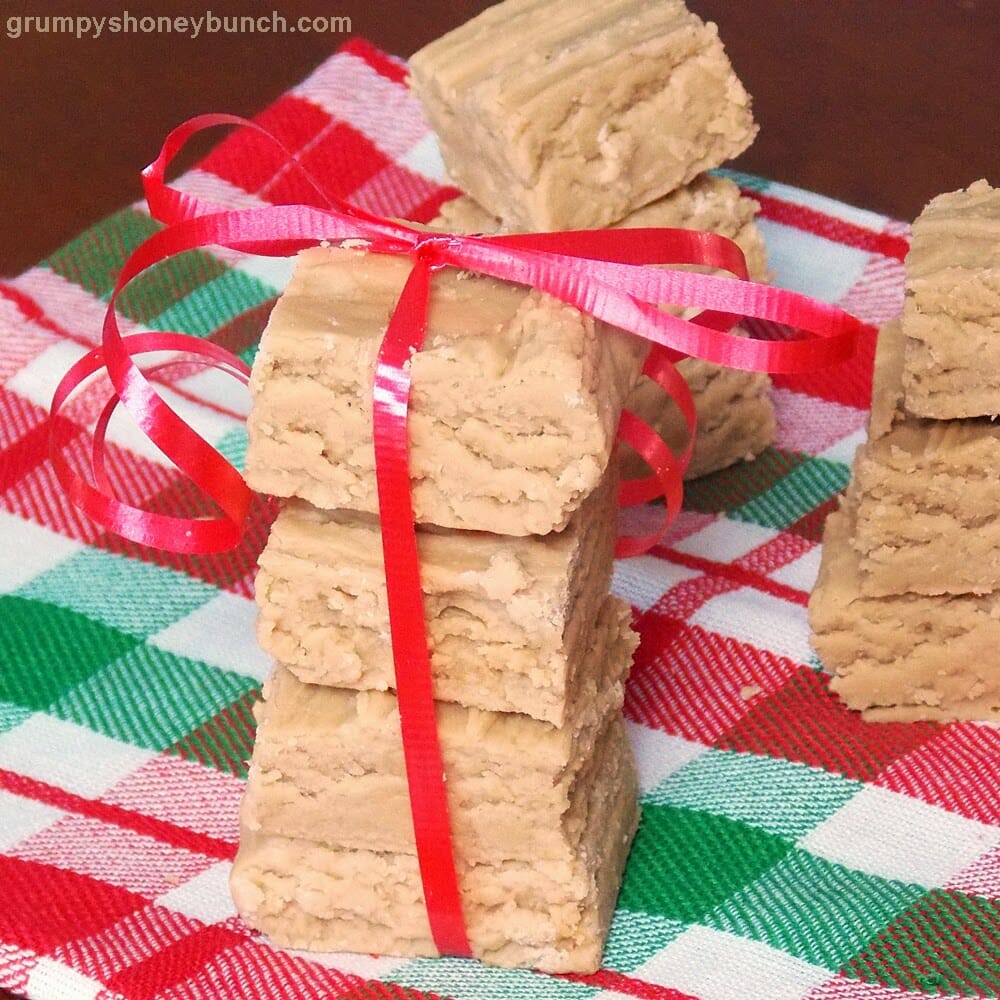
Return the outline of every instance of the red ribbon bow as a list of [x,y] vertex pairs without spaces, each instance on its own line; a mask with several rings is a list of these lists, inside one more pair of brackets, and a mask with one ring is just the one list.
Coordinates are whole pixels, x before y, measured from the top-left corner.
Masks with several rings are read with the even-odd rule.
[[[115,392],[98,421],[94,437],[91,482],[76,473],[52,442],[50,450],[55,472],[71,500],[95,520],[133,541],[176,552],[205,553],[232,548],[239,542],[252,495],[239,473],[166,404],[132,358],[139,353],[168,350],[188,353],[245,381],[250,373],[242,361],[212,343],[177,333],[145,333],[122,338],[113,306],[122,289],[142,271],[182,251],[212,245],[269,256],[286,256],[321,242],[362,241],[368,252],[407,255],[415,262],[381,344],[375,376],[373,414],[377,481],[397,691],[418,858],[432,936],[441,953],[470,954],[457,882],[434,705],[409,478],[407,424],[410,378],[406,359],[423,344],[433,271],[450,266],[540,289],[616,327],[631,331],[654,345],[645,370],[676,399],[691,431],[686,451],[678,457],[638,418],[625,413],[618,432],[642,453],[655,472],[651,478],[622,484],[621,502],[637,504],[662,492],[667,503],[664,528],[646,537],[620,540],[616,555],[633,555],[654,545],[680,507],[683,477],[693,440],[694,410],[690,393],[671,363],[684,355],[758,372],[803,372],[847,360],[866,326],[844,311],[786,290],[699,273],[640,266],[651,264],[702,264],[746,278],[744,255],[733,242],[714,234],[672,229],[635,229],[496,236],[441,235],[380,217],[330,196],[306,173],[321,205],[284,205],[231,212],[165,185],[166,167],[189,136],[205,127],[236,124],[269,134],[254,123],[229,115],[204,115],[182,124],[169,135],[158,158],[142,172],[151,214],[168,225],[132,252],[115,285],[104,322],[102,345],[72,366],[55,391],[50,415],[53,420],[72,392],[93,373],[106,368]],[[116,498],[104,468],[104,441],[109,418],[120,401],[151,440],[222,510],[222,518],[185,519],[139,510]],[[806,332],[810,337],[778,341],[753,340],[727,332],[743,316],[773,321]],[[662,310],[661,303],[699,308],[705,311],[687,321]]]

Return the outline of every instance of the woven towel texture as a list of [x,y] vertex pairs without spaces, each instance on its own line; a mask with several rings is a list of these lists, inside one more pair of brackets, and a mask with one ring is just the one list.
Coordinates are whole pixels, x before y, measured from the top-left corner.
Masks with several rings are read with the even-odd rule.
[[[107,218],[28,272],[0,286],[0,986],[45,1000],[265,997],[644,998],[815,1000],[997,995],[1000,980],[1000,731],[969,724],[867,725],[837,703],[809,647],[805,604],[817,571],[822,523],[848,479],[848,462],[864,434],[873,344],[867,341],[857,361],[818,376],[775,378],[778,440],[756,461],[689,484],[685,511],[664,545],[616,567],[615,590],[632,603],[642,640],[625,708],[641,771],[644,819],[628,868],[602,972],[581,979],[485,968],[473,961],[288,954],[248,930],[235,914],[225,884],[237,837],[237,810],[252,739],[251,705],[268,665],[253,641],[252,577],[269,516],[263,504],[241,549],[221,556],[183,557],[143,549],[102,532],[65,502],[46,459],[46,409],[58,377],[98,339],[107,296],[127,252],[158,227],[137,205]],[[339,194],[380,213],[427,221],[449,196],[436,146],[405,86],[403,64],[356,40],[258,117]],[[840,304],[875,324],[899,311],[907,230],[901,223],[759,178],[731,175],[762,203],[761,222],[778,282]],[[139,279],[120,298],[123,332],[176,329],[211,338],[250,359],[266,313],[289,273],[289,264],[225,253],[189,252]],[[295,201],[310,194],[259,136],[239,133],[227,137],[180,185],[236,207]],[[245,448],[245,398],[206,373],[184,368],[161,372],[160,389],[220,450],[238,464]],[[193,512],[199,505],[165,461],[123,422],[114,423],[109,452],[112,479],[125,495],[155,511]],[[78,394],[53,433],[79,459],[103,399],[101,386]]]

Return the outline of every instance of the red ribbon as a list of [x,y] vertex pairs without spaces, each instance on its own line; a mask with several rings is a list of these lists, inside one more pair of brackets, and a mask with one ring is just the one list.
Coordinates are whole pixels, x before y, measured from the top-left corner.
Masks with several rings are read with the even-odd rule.
[[[246,381],[248,370],[240,360],[212,343],[173,332],[121,336],[113,306],[122,289],[143,270],[182,251],[213,245],[270,256],[286,256],[321,242],[363,241],[368,252],[407,255],[415,262],[377,355],[373,403],[376,473],[397,692],[417,851],[432,936],[442,954],[470,954],[458,887],[436,723],[409,475],[407,419],[411,380],[406,361],[423,343],[432,273],[447,265],[540,289],[612,325],[635,333],[654,345],[645,369],[676,400],[689,427],[689,443],[678,457],[635,415],[624,413],[618,432],[648,460],[654,475],[622,484],[620,502],[631,505],[664,494],[667,514],[662,529],[646,537],[619,539],[617,556],[638,554],[657,542],[681,505],[682,481],[694,438],[694,401],[672,362],[685,355],[744,369],[784,373],[808,371],[848,359],[865,325],[842,310],[789,291],[705,274],[640,266],[651,264],[702,264],[746,278],[744,255],[734,243],[716,234],[667,229],[644,229],[493,236],[441,235],[380,217],[329,195],[303,170],[323,206],[300,204],[230,211],[165,185],[168,163],[191,135],[205,127],[236,124],[270,135],[254,123],[228,115],[204,115],[182,124],[169,135],[158,158],[142,172],[151,214],[168,225],[132,252],[115,285],[104,322],[102,345],[72,366],[56,389],[50,412],[52,422],[73,391],[94,373],[106,368],[115,394],[98,420],[92,456],[92,483],[75,472],[50,438],[53,466],[70,499],[97,522],[133,541],[181,553],[207,553],[232,548],[240,541],[252,494],[236,470],[166,404],[132,358],[147,351],[185,351]],[[142,511],[115,498],[103,466],[104,440],[109,417],[120,401],[150,439],[221,509],[220,518],[186,519]],[[743,316],[775,321],[812,336],[784,341],[753,340],[727,332]],[[661,310],[660,303],[703,309],[688,321]],[[284,149],[290,165],[301,169],[295,157]]]

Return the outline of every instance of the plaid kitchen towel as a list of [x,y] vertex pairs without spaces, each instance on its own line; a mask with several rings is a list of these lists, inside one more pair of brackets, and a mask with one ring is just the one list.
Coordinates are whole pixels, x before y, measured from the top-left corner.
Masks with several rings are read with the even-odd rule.
[[[0,290],[0,986],[43,1000],[265,997],[404,997],[698,1000],[992,996],[1000,987],[1000,731],[984,724],[865,724],[833,698],[808,644],[805,604],[817,570],[822,522],[848,478],[848,462],[864,431],[873,344],[855,362],[816,376],[775,378],[778,440],[760,459],[689,485],[685,512],[664,545],[617,566],[614,588],[631,602],[642,639],[625,707],[641,771],[644,820],[631,857],[603,968],[597,975],[556,977],[486,968],[473,961],[292,953],[272,946],[237,919],[226,889],[252,729],[250,707],[268,665],[254,644],[251,581],[268,514],[262,507],[243,548],[220,556],[183,557],[141,548],[102,531],[66,503],[46,459],[46,409],[57,380],[97,339],[112,280],[128,251],[158,227],[136,206],[108,218]],[[404,84],[402,63],[355,41],[258,118],[342,195],[378,212],[426,221],[449,196],[436,146]],[[877,324],[899,311],[907,230],[901,223],[758,178],[734,175],[762,203],[762,225],[778,282],[834,302]],[[210,338],[248,357],[289,264],[226,253],[188,252],[134,282],[120,300],[123,331],[179,329]],[[309,193],[259,136],[234,132],[179,183],[235,207],[298,200]],[[152,510],[191,513],[198,505],[157,450],[116,419],[110,436],[109,465],[115,487]],[[159,373],[160,391],[237,464],[245,446],[241,397],[201,370],[174,368]],[[53,430],[59,444],[78,459],[101,405],[101,388],[79,393]]]

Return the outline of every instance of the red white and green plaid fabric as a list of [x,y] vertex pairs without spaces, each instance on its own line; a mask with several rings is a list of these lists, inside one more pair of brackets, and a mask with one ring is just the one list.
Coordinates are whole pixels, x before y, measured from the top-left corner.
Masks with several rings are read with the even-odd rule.
[[[138,206],[109,217],[0,291],[0,986],[46,1000],[261,997],[639,998],[893,1000],[922,996],[992,996],[1000,987],[1000,734],[989,725],[864,724],[834,699],[809,648],[805,604],[817,570],[821,524],[848,478],[848,460],[864,432],[872,344],[855,364],[811,378],[776,378],[777,442],[759,460],[689,485],[685,512],[665,545],[617,567],[615,589],[632,602],[642,639],[625,709],[641,769],[644,819],[631,857],[602,972],[581,979],[484,968],[474,961],[296,954],[274,948],[237,919],[226,889],[237,833],[237,809],[252,739],[250,706],[268,664],[254,645],[251,582],[265,514],[242,549],[224,556],[184,557],[145,550],[100,531],[65,502],[46,459],[46,407],[58,378],[97,338],[113,277],[129,249],[157,227]],[[448,196],[436,147],[404,85],[403,64],[355,41],[258,119],[342,195],[379,212],[427,221]],[[777,282],[835,302],[876,323],[899,310],[906,228],[897,222],[758,178],[735,177],[758,198]],[[211,338],[248,357],[288,265],[231,254],[190,252],[134,283],[120,300],[124,331],[177,328]],[[237,206],[293,200],[310,194],[255,134],[232,134],[182,184]],[[113,479],[126,495],[157,510],[192,511],[195,503],[162,458],[123,422],[113,427],[109,457]],[[202,371],[163,371],[163,392],[225,453],[239,462],[245,443],[240,398]],[[54,430],[61,445],[79,456],[101,403],[99,391],[82,393]]]

